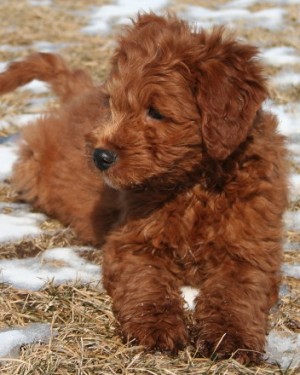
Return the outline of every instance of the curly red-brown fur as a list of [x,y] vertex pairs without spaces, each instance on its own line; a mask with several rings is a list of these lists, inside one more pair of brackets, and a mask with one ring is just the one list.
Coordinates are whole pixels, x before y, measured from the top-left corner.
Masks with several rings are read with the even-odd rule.
[[[150,13],[142,15],[120,37],[112,62],[111,72],[103,86],[94,85],[84,73],[74,75],[58,57],[40,54],[13,65],[0,76],[0,94],[34,78],[46,80],[62,98],[62,107],[24,130],[19,160],[15,167],[12,182],[20,197],[74,228],[81,239],[96,244],[103,244],[103,259],[104,284],[113,301],[113,308],[123,336],[149,348],[175,352],[188,343],[188,331],[185,324],[182,298],[179,287],[189,285],[200,288],[194,314],[195,325],[192,334],[199,353],[205,356],[215,355],[220,358],[233,356],[242,362],[257,362],[264,349],[268,311],[277,299],[281,260],[282,216],[287,204],[285,145],[283,137],[277,133],[277,119],[260,108],[267,95],[266,84],[255,47],[237,42],[232,36],[226,36],[223,29],[214,29],[211,33],[201,30],[191,30],[187,24],[172,16],[160,17]],[[109,150],[116,157],[113,164],[98,172],[90,161],[95,150]]]

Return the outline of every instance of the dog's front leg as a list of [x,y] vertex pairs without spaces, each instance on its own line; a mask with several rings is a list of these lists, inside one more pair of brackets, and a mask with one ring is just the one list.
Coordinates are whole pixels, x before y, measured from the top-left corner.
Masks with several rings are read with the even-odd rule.
[[146,349],[166,351],[173,354],[184,347],[187,342],[187,330],[184,322],[183,301],[175,277],[166,267],[167,260],[144,252],[136,253],[119,250],[115,251],[116,247],[112,248],[108,245],[105,249],[103,269],[104,273],[104,285],[112,298],[114,313],[121,327],[121,333],[125,340],[144,346]]
[[201,287],[201,294],[197,298],[194,316],[196,321],[195,332],[196,342],[199,353],[204,356],[213,356],[220,359],[232,357],[242,363],[254,363],[259,362],[264,349],[266,329],[267,314],[270,307],[270,296],[274,282],[274,276],[267,273],[245,262],[230,259],[223,259],[221,264],[215,265]]

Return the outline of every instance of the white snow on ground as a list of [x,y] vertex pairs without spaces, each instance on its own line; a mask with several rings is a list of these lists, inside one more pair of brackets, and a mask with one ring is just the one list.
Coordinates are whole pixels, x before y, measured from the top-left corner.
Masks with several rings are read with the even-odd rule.
[[300,249],[300,242],[285,242],[284,245],[284,251],[299,251]]
[[[46,53],[56,53],[60,51],[61,49],[66,47],[68,45],[65,43],[55,43],[44,41],[38,41],[33,44],[33,47],[36,51]],[[40,0],[38,0],[39,3]]]
[[9,214],[4,213],[0,213],[0,229],[1,227],[0,236],[0,243],[9,241],[20,240],[25,237],[32,236],[36,236],[42,233],[41,229],[39,228],[39,224],[44,221],[46,217],[43,214],[26,212],[18,211],[20,212],[13,212]]
[[107,33],[111,31],[111,26],[118,24],[126,24],[130,23],[130,17],[136,16],[137,12],[142,11],[153,11],[158,12],[164,8],[168,4],[169,0],[117,0],[115,4],[105,5],[100,7],[94,8],[91,14],[90,19],[89,25],[83,29],[83,32],[91,34],[103,33]]
[[300,157],[300,144],[298,143],[290,143],[286,146],[288,146],[288,149],[293,159],[294,158]]
[[44,82],[38,80],[34,80],[29,83],[19,88],[19,90],[23,91],[26,90],[31,91],[35,94],[39,94],[49,92],[49,86]]
[[2,73],[6,70],[8,66],[8,62],[0,62],[0,73]]
[[50,281],[56,284],[60,284],[75,281],[100,285],[101,271],[99,266],[86,261],[77,254],[82,249],[68,248],[54,248],[48,250],[36,257],[21,259],[0,260],[0,282],[10,284],[17,288],[29,290],[37,290],[43,287],[46,283]]
[[289,197],[291,201],[295,201],[295,200],[299,199],[300,195],[300,175],[298,174],[294,174],[294,173],[289,175],[289,193],[290,197]]
[[291,71],[281,71],[283,72],[279,72],[276,76],[272,78],[271,82],[276,86],[278,87],[285,88],[295,85],[299,85],[300,83],[300,73],[298,73]]
[[272,329],[267,338],[266,352],[265,357],[269,363],[280,364],[283,369],[287,369],[289,367],[294,368],[300,366],[300,334],[296,333],[280,331],[276,329]]
[[23,50],[27,47],[23,46],[15,46],[7,44],[0,44],[0,51],[11,52],[18,52]]
[[52,0],[27,0],[29,5],[34,6],[51,6],[52,4]]
[[287,213],[286,211],[284,218],[286,226],[287,229],[290,230],[296,231],[300,231],[300,211],[288,211]]
[[9,123],[19,127],[23,127],[27,125],[32,122],[33,122],[41,116],[39,113],[25,113],[21,115],[7,116],[4,121],[1,121],[0,119],[0,129],[2,126],[2,128],[6,126],[7,123]]
[[20,203],[8,203],[0,202],[0,243],[11,241],[20,240],[24,237],[36,236],[42,233],[42,232],[39,226],[42,222],[46,220],[46,215],[40,213],[36,213],[30,212],[31,208],[28,204]]
[[269,4],[277,6],[287,5],[300,4],[300,0],[233,0],[223,5],[222,7],[227,8],[233,8],[237,7],[240,8],[249,7],[256,4]]
[[[12,167],[17,158],[17,149],[18,149],[16,145],[4,144],[5,145],[0,145],[0,182],[2,179],[2,181],[8,178],[11,174]],[[1,126],[1,121],[0,124]]]
[[266,101],[264,104],[264,109],[268,110],[277,115],[279,123],[279,127],[278,128],[281,133],[287,136],[293,135],[297,133],[300,135],[300,106],[298,102],[278,105],[276,105],[270,101]]
[[25,344],[30,344],[38,342],[46,343],[49,342],[51,335],[51,328],[50,324],[40,323],[32,323],[25,327],[4,329],[0,330],[0,358],[17,358],[19,354],[20,347]]
[[185,301],[185,308],[190,310],[194,310],[195,306],[195,299],[199,293],[199,290],[195,288],[187,286],[183,286],[185,287],[181,287],[181,292],[182,296]]
[[276,47],[269,48],[263,49],[261,51],[261,56],[264,63],[275,66],[300,64],[300,56],[296,49],[291,47],[282,46]]
[[200,6],[188,5],[181,15],[182,17],[193,21],[198,27],[209,28],[217,24],[224,24],[228,27],[234,27],[234,22],[238,20],[245,21],[247,26],[253,27],[258,26],[271,30],[282,26],[285,10],[280,8],[270,8],[263,10],[252,12],[246,9],[240,9],[236,8],[228,9],[211,9]]
[[295,278],[300,279],[300,264],[284,264],[282,268],[284,274],[287,276]]

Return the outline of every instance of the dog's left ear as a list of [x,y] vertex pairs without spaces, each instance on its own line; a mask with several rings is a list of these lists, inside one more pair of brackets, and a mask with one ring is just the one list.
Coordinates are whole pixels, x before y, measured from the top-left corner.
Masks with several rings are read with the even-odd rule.
[[253,123],[256,113],[261,106],[262,102],[268,95],[265,80],[262,73],[262,68],[257,58],[257,48],[241,44],[230,38],[224,38],[222,29],[217,29],[210,35],[203,33],[197,35],[203,48],[198,57],[196,77],[196,99],[202,118],[202,135],[209,155],[215,159],[220,160],[226,159],[246,138]]

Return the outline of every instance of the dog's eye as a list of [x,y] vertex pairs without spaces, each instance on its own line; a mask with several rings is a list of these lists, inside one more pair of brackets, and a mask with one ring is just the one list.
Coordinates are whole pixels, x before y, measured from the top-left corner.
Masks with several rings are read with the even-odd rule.
[[154,119],[158,120],[162,120],[164,117],[159,111],[152,107],[150,107],[148,111],[148,116]]

